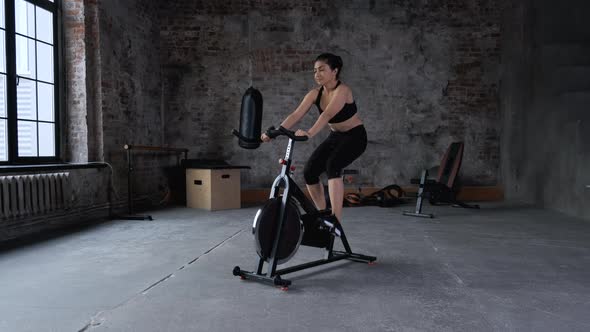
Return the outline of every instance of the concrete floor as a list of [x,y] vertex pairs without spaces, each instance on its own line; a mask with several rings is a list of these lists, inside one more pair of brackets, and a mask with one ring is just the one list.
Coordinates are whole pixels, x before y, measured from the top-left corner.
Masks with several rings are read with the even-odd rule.
[[[252,270],[257,262],[250,227],[256,208],[215,212],[179,208],[153,212],[154,221],[112,221],[0,252],[0,331],[280,331],[589,331],[590,325],[590,222],[543,210],[487,204],[480,211],[425,206],[425,210],[436,212],[437,219],[422,219],[401,216],[401,211],[410,207],[387,208],[367,207],[345,209],[344,225],[354,251],[379,257],[375,266],[344,261],[288,275],[294,284],[285,292],[273,287],[233,277],[231,271],[235,265]],[[322,251],[302,246],[290,265],[322,257]]]

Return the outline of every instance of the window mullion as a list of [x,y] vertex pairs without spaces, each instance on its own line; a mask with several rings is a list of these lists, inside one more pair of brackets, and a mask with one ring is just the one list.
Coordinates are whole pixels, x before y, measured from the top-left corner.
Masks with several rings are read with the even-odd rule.
[[61,23],[61,0],[55,0],[55,5],[53,27],[53,32],[54,46],[53,50],[54,54],[54,108],[55,152],[56,159],[61,159],[61,112],[60,114],[61,106],[61,83],[64,79],[62,69],[62,59],[61,52],[62,42],[61,35],[62,37]]
[[7,94],[8,140],[8,159],[10,163],[15,162],[18,156],[17,120],[17,108],[16,104],[17,86],[16,65],[15,16],[15,0],[5,0],[6,49],[7,83]]
[[[60,20],[58,16],[60,0],[53,2],[45,0],[25,0],[33,11],[32,16],[29,10],[25,17],[27,30],[21,30],[16,26],[20,19],[19,13],[16,12],[17,0],[5,0],[6,35],[7,121],[7,133],[8,163],[32,163],[55,162],[60,160],[60,148],[61,142],[59,117],[60,103],[60,84],[59,80],[63,79],[60,54],[61,40],[59,32],[61,30]],[[19,151],[19,104],[24,112],[30,106],[28,113],[22,113],[22,124],[29,123],[30,131],[21,133],[20,138],[24,140],[26,135],[27,142],[21,142],[20,147],[28,146],[28,140],[37,153],[28,153],[28,151]],[[48,11],[51,16],[54,41],[50,42],[47,35],[42,36],[38,34],[37,28],[44,29],[48,21],[49,16],[45,11],[38,13],[42,9]],[[53,84],[53,121],[46,121],[48,114],[47,84]],[[42,132],[47,135],[50,131],[53,127],[53,156],[47,156],[50,152],[45,136],[41,137]],[[20,72],[17,66],[21,62],[23,67],[34,70],[35,75],[30,75],[25,72]],[[53,51],[53,63],[47,62],[46,51],[50,46]],[[22,45],[30,54],[19,54],[20,46],[20,37],[26,45]],[[43,103],[40,99],[39,82],[44,84]],[[47,66],[51,66],[53,77],[49,83],[50,78]],[[23,99],[19,101],[19,89],[23,89]],[[45,75],[41,76],[39,72],[41,67]],[[29,97],[34,99],[28,104]],[[42,129],[39,123],[45,123]],[[40,116],[45,120],[40,122]],[[16,56],[27,57],[21,59]],[[41,144],[45,144],[42,151]],[[18,72],[23,76],[19,77]]]
[[35,5],[34,10],[34,25],[33,23],[35,34],[34,46],[35,57],[34,55],[35,63],[35,81],[34,85],[35,103],[35,115],[36,120],[35,125],[36,134],[37,156],[38,158],[40,155],[39,122],[39,110],[38,81],[39,77],[38,58],[38,51],[37,47],[38,43],[37,38],[38,40],[37,31],[37,8]]

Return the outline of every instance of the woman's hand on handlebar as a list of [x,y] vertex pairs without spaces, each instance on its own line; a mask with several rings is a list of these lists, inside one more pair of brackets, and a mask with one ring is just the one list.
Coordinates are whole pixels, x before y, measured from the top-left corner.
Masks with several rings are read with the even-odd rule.
[[279,136],[286,136],[295,141],[305,141],[309,139],[309,134],[302,130],[297,131],[298,135],[294,132],[287,129],[283,127],[279,127],[279,129],[275,129],[274,127],[270,127],[265,133],[261,135],[261,141],[266,142],[270,141],[270,140]]
[[272,139],[270,137],[265,134],[267,133],[263,133],[260,138],[261,138],[261,141],[264,142],[268,142]]
[[295,136],[305,136],[310,137],[309,133],[307,131],[300,129],[299,129],[295,132]]

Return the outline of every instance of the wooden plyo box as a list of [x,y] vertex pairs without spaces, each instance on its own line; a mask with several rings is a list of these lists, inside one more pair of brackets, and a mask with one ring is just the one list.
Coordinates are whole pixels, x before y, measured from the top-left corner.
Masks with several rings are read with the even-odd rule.
[[186,168],[186,182],[187,206],[191,208],[198,208],[210,210],[240,209],[241,203],[240,168],[231,169],[200,169]]

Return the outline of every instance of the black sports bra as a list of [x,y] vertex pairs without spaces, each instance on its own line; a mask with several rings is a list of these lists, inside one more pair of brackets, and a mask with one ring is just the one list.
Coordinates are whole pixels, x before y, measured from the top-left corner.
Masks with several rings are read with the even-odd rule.
[[[329,123],[340,123],[350,119],[353,115],[357,113],[356,103],[354,101],[350,104],[346,103],[340,111],[333,117],[329,121]],[[323,85],[319,91],[318,95],[316,99],[315,104],[317,107],[320,114],[324,111],[321,109],[320,102],[323,90]],[[341,84],[339,80],[335,88]]]

